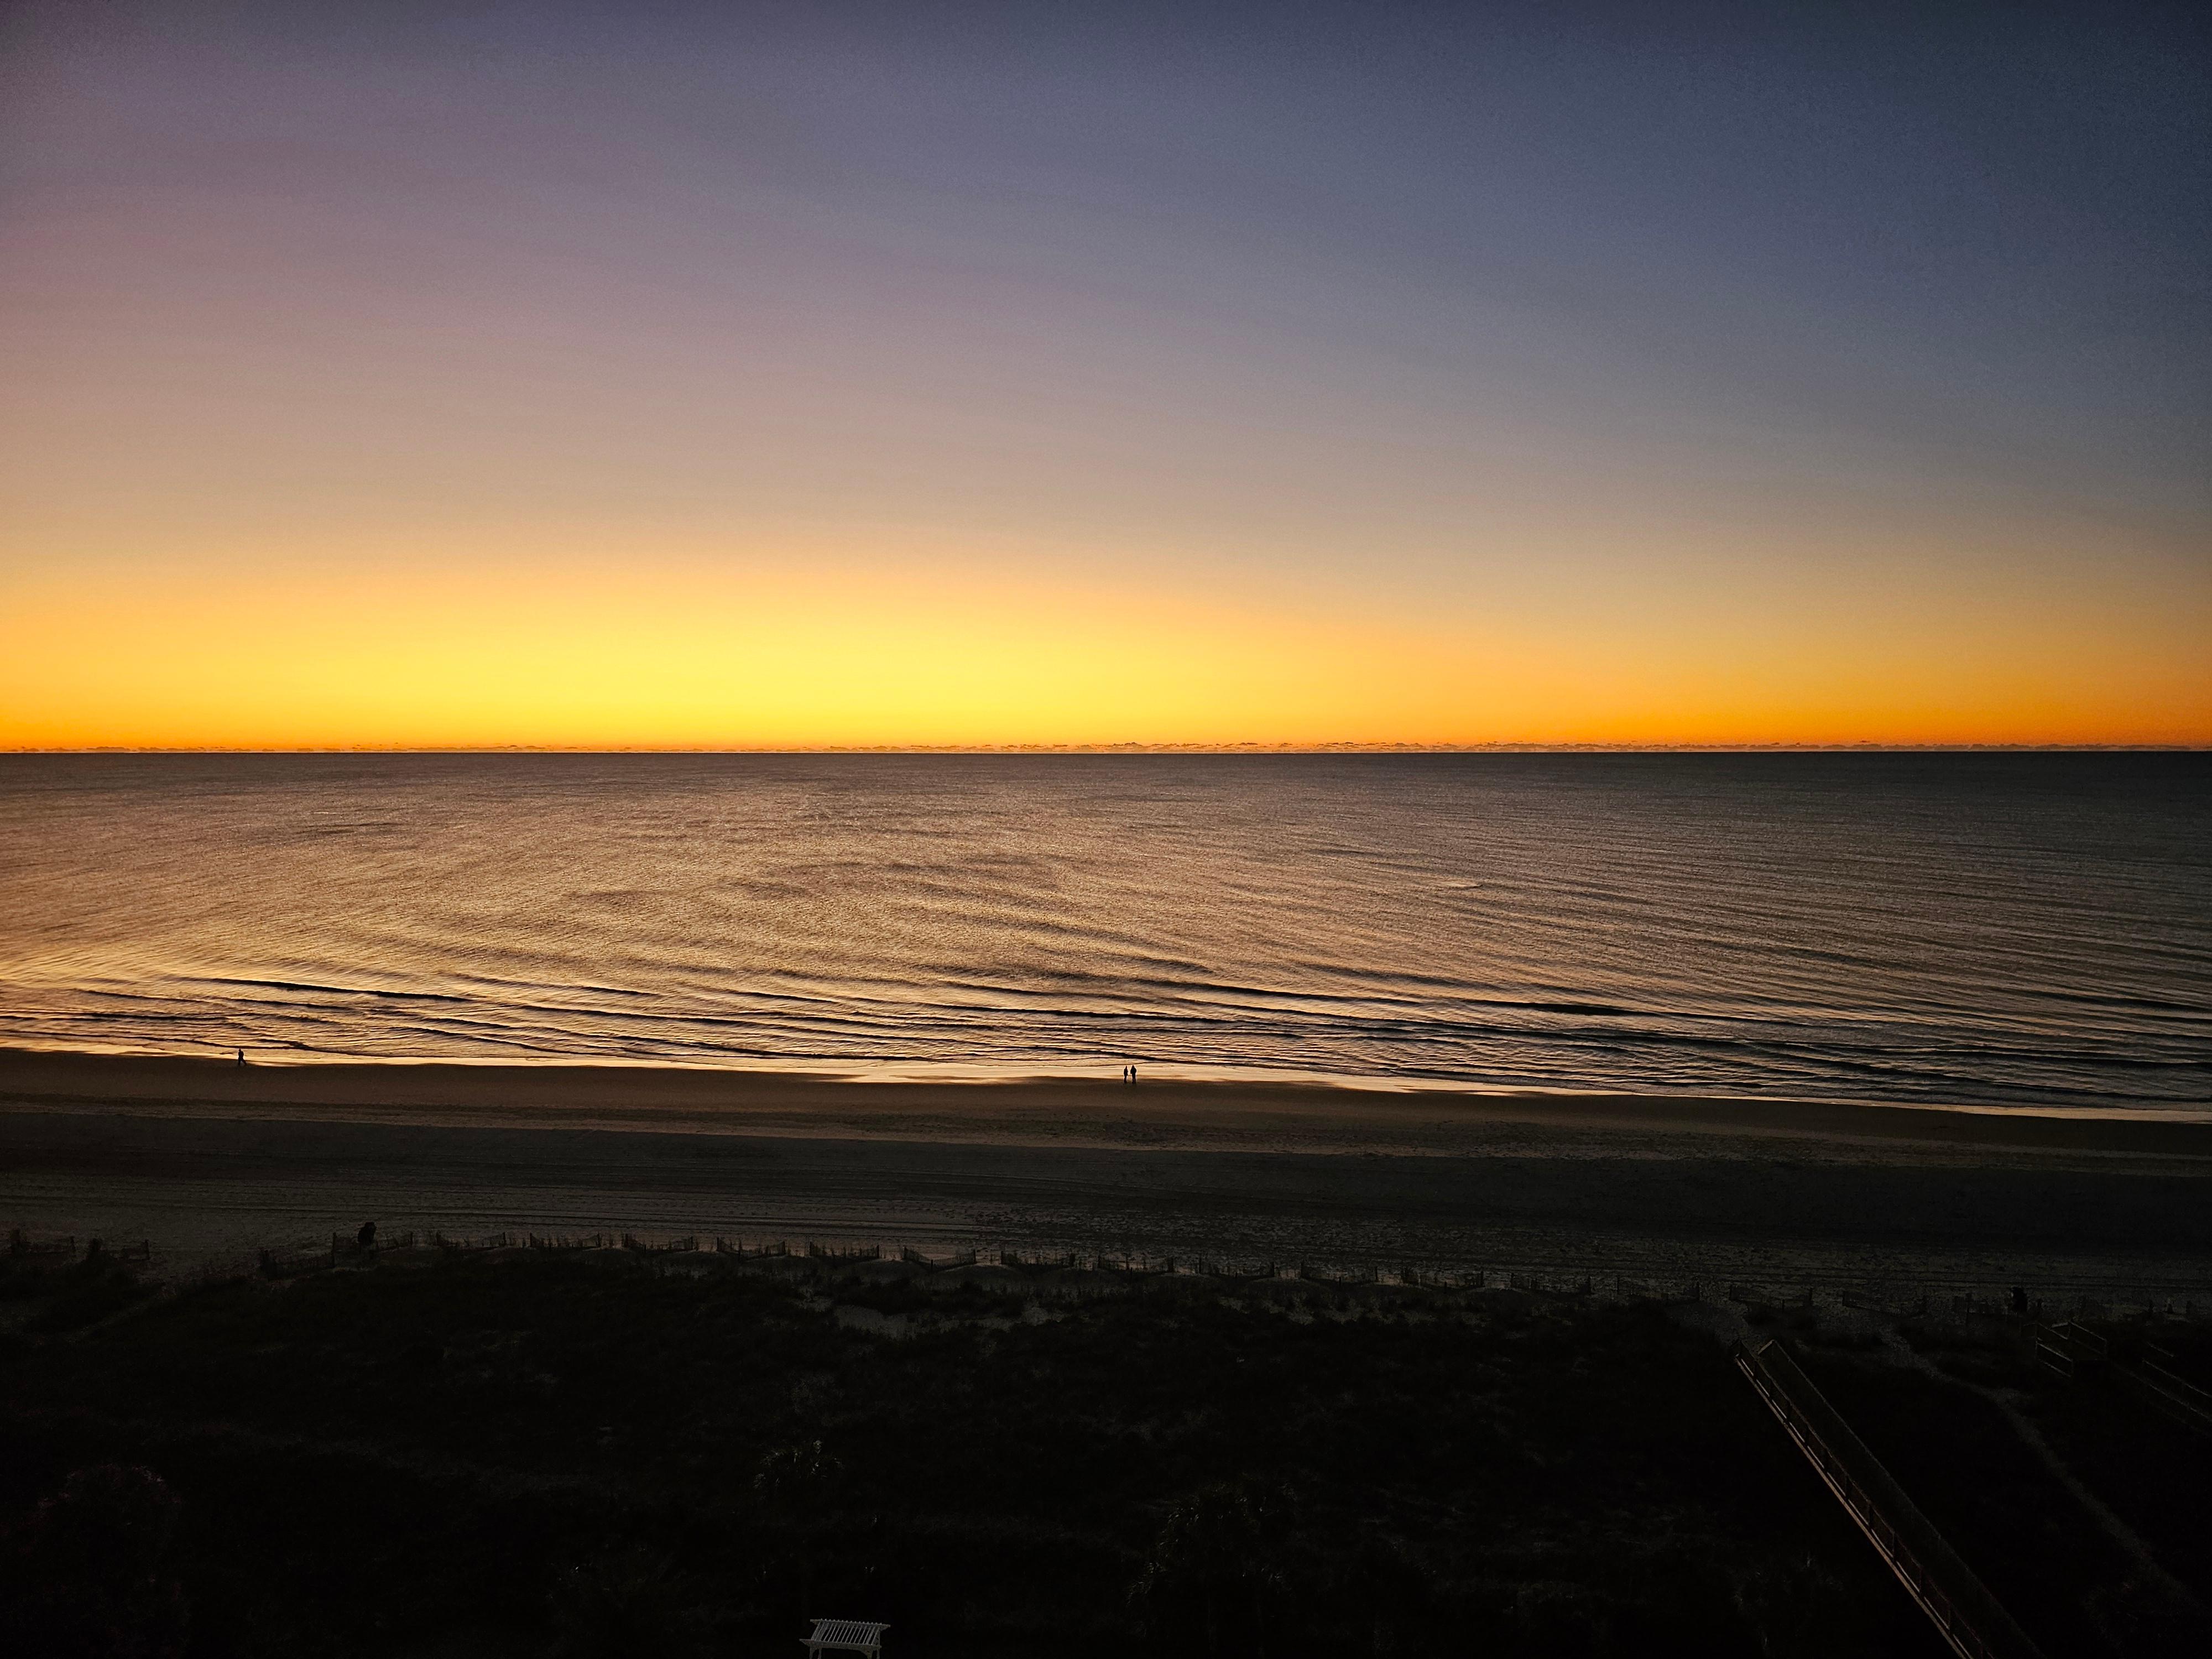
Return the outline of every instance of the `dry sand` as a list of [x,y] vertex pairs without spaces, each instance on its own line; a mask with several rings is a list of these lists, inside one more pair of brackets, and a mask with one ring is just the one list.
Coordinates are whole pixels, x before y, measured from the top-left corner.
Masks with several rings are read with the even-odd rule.
[[2045,1293],[2212,1297],[2212,1124],[1759,1101],[1372,1091],[1273,1085],[1043,1080],[992,1084],[851,1083],[787,1074],[653,1067],[395,1065],[231,1066],[216,1060],[0,1051],[0,1223],[39,1232],[151,1239],[177,1260],[324,1237],[374,1217],[386,1229],[696,1233],[1383,1265],[1425,1265],[1793,1286],[2027,1285]]

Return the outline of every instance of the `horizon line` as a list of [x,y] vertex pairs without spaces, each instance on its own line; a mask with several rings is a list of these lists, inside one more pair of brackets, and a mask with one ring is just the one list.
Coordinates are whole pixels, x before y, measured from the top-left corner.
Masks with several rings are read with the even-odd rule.
[[1238,755],[1567,753],[2212,753],[2212,743],[1891,743],[1870,740],[1860,742],[1674,743],[1510,742],[1456,744],[1347,742],[1283,743],[915,744],[789,745],[349,744],[265,746],[152,745],[0,746],[0,756],[167,755],[523,755],[526,754],[786,756],[869,755]]

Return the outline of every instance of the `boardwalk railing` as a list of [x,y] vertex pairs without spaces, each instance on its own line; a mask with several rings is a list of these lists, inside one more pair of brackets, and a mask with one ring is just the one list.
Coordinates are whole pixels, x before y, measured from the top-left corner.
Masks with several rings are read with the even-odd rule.
[[2141,1370],[2155,1382],[2199,1410],[2212,1413],[2212,1393],[2178,1374],[2172,1367],[2177,1358],[2171,1351],[2155,1342],[2147,1342]]
[[2084,1372],[2103,1366],[2110,1357],[2106,1340],[2074,1322],[2062,1322],[2054,1325],[2037,1324],[2033,1328],[2033,1360],[2040,1367],[2069,1381]]
[[1770,1340],[1757,1346],[1739,1345],[1735,1362],[1832,1492],[1960,1659],[2038,1659],[2035,1646],[1803,1373],[1781,1344]]
[[2182,1376],[2170,1367],[2175,1356],[2156,1343],[2146,1343],[2146,1353],[2138,1364],[2113,1364],[2112,1372],[2133,1388],[2137,1395],[2169,1419],[2212,1438],[2212,1393]]

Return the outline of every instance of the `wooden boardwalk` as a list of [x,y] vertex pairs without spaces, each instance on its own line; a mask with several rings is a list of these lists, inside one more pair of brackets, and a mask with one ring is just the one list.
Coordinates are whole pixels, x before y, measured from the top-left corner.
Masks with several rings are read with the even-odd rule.
[[1827,1486],[1960,1659],[2040,1659],[2040,1652],[1778,1342],[1770,1340],[1755,1346],[1739,1345],[1735,1362]]

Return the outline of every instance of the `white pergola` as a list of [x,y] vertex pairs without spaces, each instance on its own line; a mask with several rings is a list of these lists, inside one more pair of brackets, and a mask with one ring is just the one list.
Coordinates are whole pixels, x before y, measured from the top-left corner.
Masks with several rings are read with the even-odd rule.
[[885,1623],[824,1619],[816,1619],[812,1634],[803,1641],[811,1659],[818,1659],[823,1649],[862,1653],[869,1659],[880,1659],[883,1632],[889,1627]]

